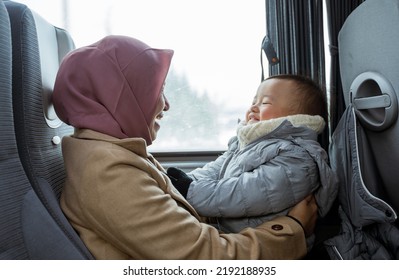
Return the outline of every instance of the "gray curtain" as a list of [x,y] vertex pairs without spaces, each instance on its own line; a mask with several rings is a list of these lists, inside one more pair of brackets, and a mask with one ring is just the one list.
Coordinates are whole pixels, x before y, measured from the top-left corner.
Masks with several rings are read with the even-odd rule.
[[276,50],[280,63],[268,66],[270,75],[279,74],[298,74],[307,75],[313,78],[323,85],[325,84],[324,55],[323,30],[323,16],[322,12],[323,0],[266,0],[267,26],[268,34]]
[[330,123],[331,131],[334,131],[345,109],[344,98],[342,88],[339,65],[338,42],[338,34],[346,19],[353,10],[365,0],[326,0],[326,8],[328,17],[327,19],[330,45],[329,46],[331,58],[330,79]]

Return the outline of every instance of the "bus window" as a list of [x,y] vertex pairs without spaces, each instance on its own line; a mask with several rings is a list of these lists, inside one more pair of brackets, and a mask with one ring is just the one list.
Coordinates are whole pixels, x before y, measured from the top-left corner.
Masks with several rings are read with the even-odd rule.
[[193,1],[171,0],[149,0],[145,1],[127,0],[100,1],[95,0],[19,0],[45,18],[54,25],[68,30],[73,38],[77,47],[83,46],[94,42],[109,34],[127,35],[137,38],[154,47],[174,49],[175,53],[165,87],[165,94],[169,101],[171,107],[161,122],[161,129],[156,140],[150,148],[151,152],[176,151],[217,151],[226,149],[228,139],[234,135],[238,119],[242,119],[254,96],[261,77],[260,54],[261,41],[266,31],[264,1],[230,0],[207,0]]

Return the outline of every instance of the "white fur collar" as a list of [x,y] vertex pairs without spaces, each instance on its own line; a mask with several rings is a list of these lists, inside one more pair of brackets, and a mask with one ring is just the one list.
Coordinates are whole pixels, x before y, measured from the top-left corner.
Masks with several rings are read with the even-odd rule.
[[283,121],[287,120],[294,126],[305,126],[313,130],[318,133],[318,134],[322,132],[325,126],[325,122],[321,116],[314,116],[302,114],[297,114],[284,117],[267,120],[248,125],[244,122],[240,123],[237,129],[237,134],[241,149],[250,143],[259,138],[269,133],[278,127]]

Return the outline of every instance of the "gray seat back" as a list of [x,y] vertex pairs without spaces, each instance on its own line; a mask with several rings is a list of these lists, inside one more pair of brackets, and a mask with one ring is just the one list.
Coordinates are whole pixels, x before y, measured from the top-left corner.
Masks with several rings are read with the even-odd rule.
[[399,164],[399,123],[397,122],[398,114],[399,74],[399,29],[395,27],[399,26],[399,2],[392,0],[368,0],[359,6],[347,19],[339,34],[339,51],[341,76],[346,105],[351,103],[355,109],[356,115],[365,132],[365,138],[362,142],[367,146],[361,148],[360,159],[363,178],[368,189],[372,194],[388,202],[398,213],[399,209],[399,190],[396,176]]
[[355,9],[348,17],[339,34],[339,46],[340,68],[346,109],[334,132],[329,150],[331,166],[336,171],[340,181],[339,199],[341,224],[340,233],[324,243],[331,258],[338,259],[399,259],[399,229],[397,225],[397,215],[399,208],[399,191],[396,174],[399,163],[399,126],[397,120],[398,116],[399,70],[399,31],[393,27],[399,24],[399,2],[395,0],[367,0]]
[[23,236],[21,216],[20,214],[25,194],[29,191],[30,185],[26,177],[20,162],[15,139],[12,106],[12,100],[11,73],[12,69],[11,32],[8,15],[5,7],[2,1],[0,1],[0,103],[0,125],[1,129],[0,138],[0,213],[0,259],[26,259],[28,256]]
[[[31,186],[39,199],[32,207],[38,207],[36,204],[44,206],[41,214],[48,217],[43,221],[37,220],[40,216],[28,213],[26,224],[31,223],[37,232],[35,248],[30,249],[36,254],[30,258],[71,259],[91,259],[91,255],[63,214],[60,208],[58,199],[65,179],[65,174],[60,143],[63,136],[71,134],[74,130],[60,121],[52,108],[51,97],[52,89],[59,64],[65,54],[74,48],[74,43],[66,31],[55,27],[46,21],[39,15],[32,11],[25,5],[10,1],[4,2],[10,18],[12,38],[12,108],[14,123],[15,137],[19,156],[24,170]],[[49,251],[41,246],[47,240],[53,241],[53,249]],[[39,229],[34,223],[47,224]]]

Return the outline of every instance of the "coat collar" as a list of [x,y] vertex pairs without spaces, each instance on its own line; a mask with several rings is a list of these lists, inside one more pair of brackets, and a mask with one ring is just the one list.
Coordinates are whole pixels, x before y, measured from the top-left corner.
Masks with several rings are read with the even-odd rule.
[[[294,115],[278,118],[262,121],[252,124],[247,125],[244,121],[240,123],[237,129],[237,134],[240,145],[240,149],[244,148],[244,147],[263,136],[270,134],[272,132],[276,132],[279,127],[280,129],[284,122],[288,121],[290,123],[295,127],[304,127],[310,129],[318,134],[322,132],[325,126],[325,123],[322,117],[318,116],[315,116],[300,114]],[[280,131],[286,135],[288,131]],[[294,131],[290,130],[288,133],[293,133]]]
[[147,145],[145,139],[141,138],[127,138],[121,139],[89,129],[76,129],[72,137],[82,139],[102,141],[108,142],[122,147],[135,153],[143,157],[152,157],[147,150]]

